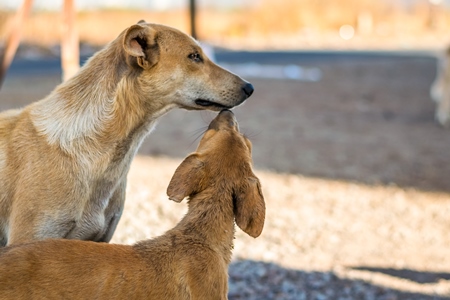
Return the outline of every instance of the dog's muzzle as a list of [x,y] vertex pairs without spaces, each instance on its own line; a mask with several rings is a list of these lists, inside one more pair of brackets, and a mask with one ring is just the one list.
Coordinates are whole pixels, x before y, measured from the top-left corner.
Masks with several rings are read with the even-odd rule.
[[254,90],[254,88],[252,84],[248,83],[246,83],[243,88],[242,87],[244,93],[247,97],[247,98],[251,96],[253,94]]
[[254,91],[254,89],[253,85],[249,83],[245,83],[241,88],[241,92],[238,101],[234,102],[229,105],[212,101],[208,99],[205,99],[199,98],[195,100],[194,101],[196,105],[203,107],[217,110],[222,109],[229,109],[241,104],[242,103],[252,95]]

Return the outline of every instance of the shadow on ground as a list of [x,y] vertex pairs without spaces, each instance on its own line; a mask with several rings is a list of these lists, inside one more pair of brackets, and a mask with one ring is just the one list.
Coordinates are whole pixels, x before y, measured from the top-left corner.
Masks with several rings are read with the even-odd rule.
[[[376,299],[417,300],[433,300],[450,299],[450,296],[442,296],[423,293],[412,293],[381,286],[360,280],[340,278],[335,272],[309,272],[284,268],[276,264],[247,260],[238,260],[231,264],[229,270],[229,300],[248,299],[269,300],[282,299],[286,300],[315,299],[329,300],[346,299],[354,299],[363,300]],[[446,279],[450,274],[424,272],[409,270],[397,270],[400,272],[386,273],[393,276],[408,279],[411,274],[415,279],[426,278]],[[361,268],[366,271],[379,272],[384,269]]]
[[358,270],[367,271],[375,273],[380,273],[388,275],[394,277],[404,279],[418,283],[422,284],[437,283],[441,280],[450,280],[450,273],[434,272],[422,272],[414,270],[406,269],[383,268],[369,267],[362,266],[358,267],[354,267],[351,269]]

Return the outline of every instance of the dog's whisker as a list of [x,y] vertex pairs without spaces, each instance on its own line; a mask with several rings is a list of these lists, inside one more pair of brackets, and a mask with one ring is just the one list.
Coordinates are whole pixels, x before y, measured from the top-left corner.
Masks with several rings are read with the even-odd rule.
[[196,136],[200,133],[204,133],[207,130],[208,126],[202,126],[199,128],[194,130],[193,129],[191,133],[192,133],[190,137],[195,136]]
[[208,127],[206,126],[204,127],[202,127],[194,131],[194,133],[189,137],[194,139],[192,141],[189,145],[188,148],[191,148],[194,144],[196,142],[200,139],[207,130]]
[[[205,123],[203,124],[209,124],[212,120],[213,118],[214,120],[214,116],[210,114],[212,113],[211,112],[203,111],[201,111],[201,115],[200,113],[203,122]],[[205,118],[207,115],[208,119]]]
[[205,132],[206,132],[206,131],[208,127],[207,126],[203,126],[195,130],[193,130],[189,136],[189,140],[190,139],[194,138],[194,141],[198,140],[201,135]]
[[251,132],[244,130],[240,131],[243,132],[243,135],[248,138],[251,139],[259,135],[263,132],[263,130],[259,130]]

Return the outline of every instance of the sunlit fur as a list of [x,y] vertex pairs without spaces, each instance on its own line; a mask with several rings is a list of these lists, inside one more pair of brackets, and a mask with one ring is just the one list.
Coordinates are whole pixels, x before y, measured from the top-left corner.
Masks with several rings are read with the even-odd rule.
[[49,239],[21,245],[15,245],[0,249],[0,299],[126,299],[185,300],[227,299],[228,285],[228,270],[233,246],[235,223],[250,236],[257,237],[262,232],[265,216],[265,205],[259,180],[252,171],[251,144],[238,130],[236,121],[231,111],[223,111],[213,121],[202,139],[196,152],[188,156],[177,169],[167,189],[170,199],[179,202],[188,197],[188,213],[175,227],[157,238],[139,242],[131,246],[62,239]]
[[[66,238],[109,242],[122,213],[125,197],[126,179],[130,164],[143,139],[153,128],[158,118],[174,108],[219,110],[224,107],[232,107],[240,104],[249,96],[249,92],[242,88],[249,84],[237,76],[217,66],[204,55],[197,41],[177,30],[166,26],[140,22],[123,31],[117,38],[91,58],[74,77],[58,86],[45,98],[22,109],[0,113],[0,246],[48,238]],[[189,58],[191,53],[197,53],[203,58],[200,63]],[[196,103],[197,98],[206,100],[215,105],[203,106]]]

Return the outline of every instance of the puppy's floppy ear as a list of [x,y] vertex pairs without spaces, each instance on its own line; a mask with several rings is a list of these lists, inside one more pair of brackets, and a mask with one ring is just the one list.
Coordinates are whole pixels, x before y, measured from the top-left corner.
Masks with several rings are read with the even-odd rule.
[[248,177],[243,183],[239,190],[235,191],[235,200],[234,211],[236,224],[245,232],[249,235],[255,238],[261,234],[264,225],[265,215],[265,203],[259,180],[255,177]]
[[204,176],[203,162],[198,159],[198,154],[194,153],[184,159],[184,161],[179,165],[174,174],[171,180],[167,189],[167,194],[169,197],[169,199],[177,202],[181,202],[184,198],[201,189],[201,182]]
[[135,58],[137,65],[144,69],[147,69],[153,66],[157,63],[159,56],[159,50],[158,45],[156,42],[156,30],[140,22],[139,23],[128,28],[124,36],[123,42],[123,46],[126,53]]

